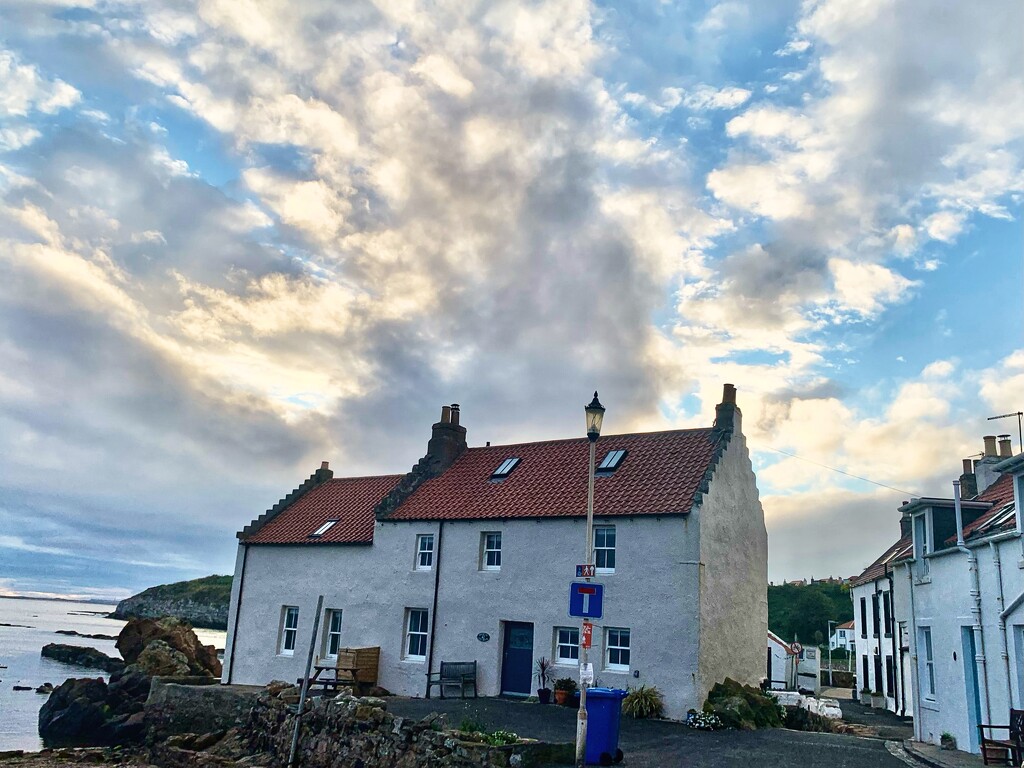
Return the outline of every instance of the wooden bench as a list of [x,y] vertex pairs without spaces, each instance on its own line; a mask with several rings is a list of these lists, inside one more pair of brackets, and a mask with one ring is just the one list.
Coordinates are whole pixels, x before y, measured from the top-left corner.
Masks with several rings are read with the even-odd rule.
[[[980,744],[984,765],[993,765],[1019,766],[1024,758],[1024,710],[1010,709],[1010,725],[979,724]],[[998,739],[986,736],[986,731],[1004,731],[1008,733],[1008,739]]]
[[440,698],[444,699],[444,686],[459,686],[461,697],[465,699],[467,688],[472,688],[474,698],[477,698],[477,664],[475,660],[470,662],[450,662],[442,661],[439,672],[427,673],[428,681],[427,685],[426,698],[430,698],[431,687],[437,686],[440,690]]

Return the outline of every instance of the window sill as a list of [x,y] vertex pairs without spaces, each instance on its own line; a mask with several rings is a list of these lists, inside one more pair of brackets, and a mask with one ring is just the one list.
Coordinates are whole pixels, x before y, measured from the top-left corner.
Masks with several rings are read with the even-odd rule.
[[932,580],[929,574],[922,576],[915,576],[913,582],[915,586],[920,586],[930,584]]
[[422,664],[426,663],[426,657],[412,656],[402,657],[401,661],[405,663]]
[[429,573],[433,571],[433,567],[416,567],[412,570],[415,572],[425,573]]
[[615,575],[615,569],[604,569],[599,568],[595,569],[595,575]]
[[937,712],[941,711],[937,703],[934,699],[930,699],[924,698],[920,704],[922,709],[926,709],[932,711]]
[[603,672],[612,673],[620,673],[627,674],[631,671],[629,667],[619,666],[607,666],[602,669]]
[[578,668],[579,664],[579,660],[557,660],[554,662],[554,666],[572,668]]
[[294,651],[279,651],[277,654],[278,657],[285,658],[294,658]]

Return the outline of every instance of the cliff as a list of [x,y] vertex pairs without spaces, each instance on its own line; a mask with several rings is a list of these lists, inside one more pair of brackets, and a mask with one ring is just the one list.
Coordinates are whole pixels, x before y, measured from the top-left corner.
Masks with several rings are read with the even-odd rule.
[[204,578],[153,587],[120,602],[110,617],[126,620],[130,618],[159,618],[167,616],[181,619],[196,627],[216,629],[226,629],[232,577],[212,575]]

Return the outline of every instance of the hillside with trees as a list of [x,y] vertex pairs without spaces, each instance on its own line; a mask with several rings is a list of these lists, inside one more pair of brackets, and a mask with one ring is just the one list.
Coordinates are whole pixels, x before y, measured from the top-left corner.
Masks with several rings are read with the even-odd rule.
[[843,623],[853,619],[853,608],[848,586],[838,583],[821,581],[803,585],[787,584],[768,586],[768,621],[770,630],[789,643],[796,637],[804,644],[826,644],[828,640],[828,620]]

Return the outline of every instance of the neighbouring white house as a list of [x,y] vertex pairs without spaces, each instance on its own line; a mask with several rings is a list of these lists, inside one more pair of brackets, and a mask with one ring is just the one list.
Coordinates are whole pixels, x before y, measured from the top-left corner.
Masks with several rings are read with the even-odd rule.
[[915,738],[937,745],[944,731],[955,736],[959,749],[980,752],[978,723],[1008,724],[1010,708],[1024,709],[1024,543],[1021,520],[1021,502],[1024,497],[1024,454],[1012,455],[1010,437],[985,436],[985,450],[981,460],[964,460],[964,473],[952,485],[951,498],[915,498],[901,505],[901,538],[854,582],[855,620],[858,632],[858,686],[889,693],[889,707],[914,716]]
[[797,690],[796,667],[797,655],[788,643],[769,630],[767,638],[768,652],[767,660],[768,668],[767,680],[771,689],[776,690]]
[[[445,406],[422,458],[408,474],[335,479],[326,463],[298,488],[239,533],[223,679],[225,683],[255,684],[301,678],[319,594],[326,598],[316,645],[318,659],[330,659],[339,647],[374,646],[380,649],[378,683],[397,695],[424,696],[427,671],[437,671],[442,661],[477,661],[480,695],[529,695],[536,689],[535,666],[541,656],[553,660],[555,676],[578,677],[580,620],[568,616],[568,592],[584,543],[589,450],[587,437],[468,448],[458,405]],[[657,685],[665,694],[667,715],[678,718],[702,704],[710,687],[727,677],[755,685],[766,677],[767,541],[763,514],[732,385],[727,384],[712,427],[599,437],[596,448],[594,564],[605,590],[603,618],[595,623],[590,653],[600,685]]]
[[836,626],[829,640],[831,650],[836,650],[841,649],[851,652],[855,652],[855,622],[852,620]]

